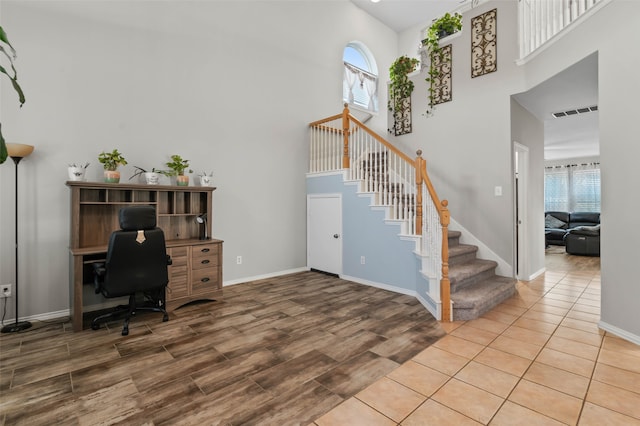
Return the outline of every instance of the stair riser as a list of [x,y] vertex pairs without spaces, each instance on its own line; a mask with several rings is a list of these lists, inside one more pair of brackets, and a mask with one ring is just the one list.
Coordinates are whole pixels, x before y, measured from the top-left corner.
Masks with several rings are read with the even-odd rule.
[[454,305],[452,313],[453,317],[453,321],[465,321],[474,319],[479,317],[507,299],[514,295],[516,290],[514,285],[512,288],[503,292],[499,295],[484,303],[479,306],[475,306],[471,309],[456,309],[455,304]]
[[476,257],[476,251],[472,251],[474,252],[465,253],[458,255],[449,257],[449,264],[450,266],[454,265],[458,265],[467,262],[472,261],[477,258]]
[[490,278],[495,276],[495,268],[491,268],[493,269],[486,270],[457,282],[451,284],[450,290],[452,294],[453,293],[459,290],[483,281]]

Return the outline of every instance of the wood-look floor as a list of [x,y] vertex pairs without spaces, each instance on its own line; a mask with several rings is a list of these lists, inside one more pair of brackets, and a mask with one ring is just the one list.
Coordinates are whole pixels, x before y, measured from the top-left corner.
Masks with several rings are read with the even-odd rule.
[[173,311],[168,322],[162,323],[160,314],[146,313],[131,321],[129,336],[121,336],[121,321],[114,322],[96,331],[72,332],[68,319],[35,323],[30,331],[0,336],[0,424],[51,425],[55,424],[90,425],[98,424],[273,425],[308,424],[411,358],[446,334],[439,324],[415,298],[350,282],[315,272],[306,272],[225,287],[224,300],[190,305]]

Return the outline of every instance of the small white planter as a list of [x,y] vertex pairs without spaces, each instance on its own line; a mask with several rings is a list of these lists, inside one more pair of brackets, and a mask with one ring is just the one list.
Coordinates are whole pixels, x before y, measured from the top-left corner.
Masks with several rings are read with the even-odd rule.
[[211,186],[212,186],[213,183],[212,176],[204,175],[200,175],[199,178],[200,182],[200,186],[206,187]]
[[68,176],[70,181],[84,181],[85,179],[85,174],[86,168],[80,167],[68,167]]
[[149,185],[158,185],[160,180],[160,174],[155,172],[146,172],[142,174],[142,177],[145,183]]

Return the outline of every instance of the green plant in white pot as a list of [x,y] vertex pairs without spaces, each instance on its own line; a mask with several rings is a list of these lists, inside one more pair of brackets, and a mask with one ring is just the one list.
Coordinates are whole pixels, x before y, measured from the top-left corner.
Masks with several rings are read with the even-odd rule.
[[173,172],[152,168],[151,170],[147,170],[138,166],[134,166],[135,171],[133,175],[128,179],[130,180],[136,177],[141,177],[145,183],[151,185],[155,185],[159,184],[161,175],[171,176]]
[[184,174],[187,169],[189,174],[193,172],[189,167],[189,160],[184,159],[179,155],[171,155],[171,161],[165,164],[170,170],[170,175],[175,176],[176,178],[176,184],[180,186],[189,186],[189,177]]
[[98,159],[101,164],[103,164],[105,182],[110,183],[119,183],[120,179],[120,172],[117,170],[120,165],[126,165],[127,163],[126,159],[123,156],[116,148],[111,152],[104,152],[100,153]]
[[[11,71],[7,71],[7,67],[0,65],[0,72],[6,75],[11,81],[12,86],[18,95],[20,107],[25,103],[25,96],[17,80],[17,73],[13,62],[16,57],[16,51],[10,43],[6,33],[0,25],[0,51],[8,60]],[[8,153],[6,143],[2,135],[1,128],[1,123],[0,126],[0,164],[4,163],[8,157]]]

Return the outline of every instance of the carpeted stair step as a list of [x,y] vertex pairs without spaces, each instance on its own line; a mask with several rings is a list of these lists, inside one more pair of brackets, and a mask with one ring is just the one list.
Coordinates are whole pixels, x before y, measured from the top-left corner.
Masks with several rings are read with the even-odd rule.
[[458,321],[469,320],[477,318],[513,295],[516,291],[515,286],[516,280],[512,278],[499,276],[494,277],[475,284],[475,285],[464,288],[451,294],[451,299],[453,302],[453,320]]
[[478,246],[463,244],[458,244],[454,246],[449,248],[449,266],[454,265],[458,265],[467,262],[475,260],[478,249]]
[[495,269],[497,266],[497,262],[491,260],[477,259],[473,259],[475,260],[459,264],[450,265],[449,270],[450,288],[451,294],[460,290],[468,286],[471,286],[494,276],[495,276]]

